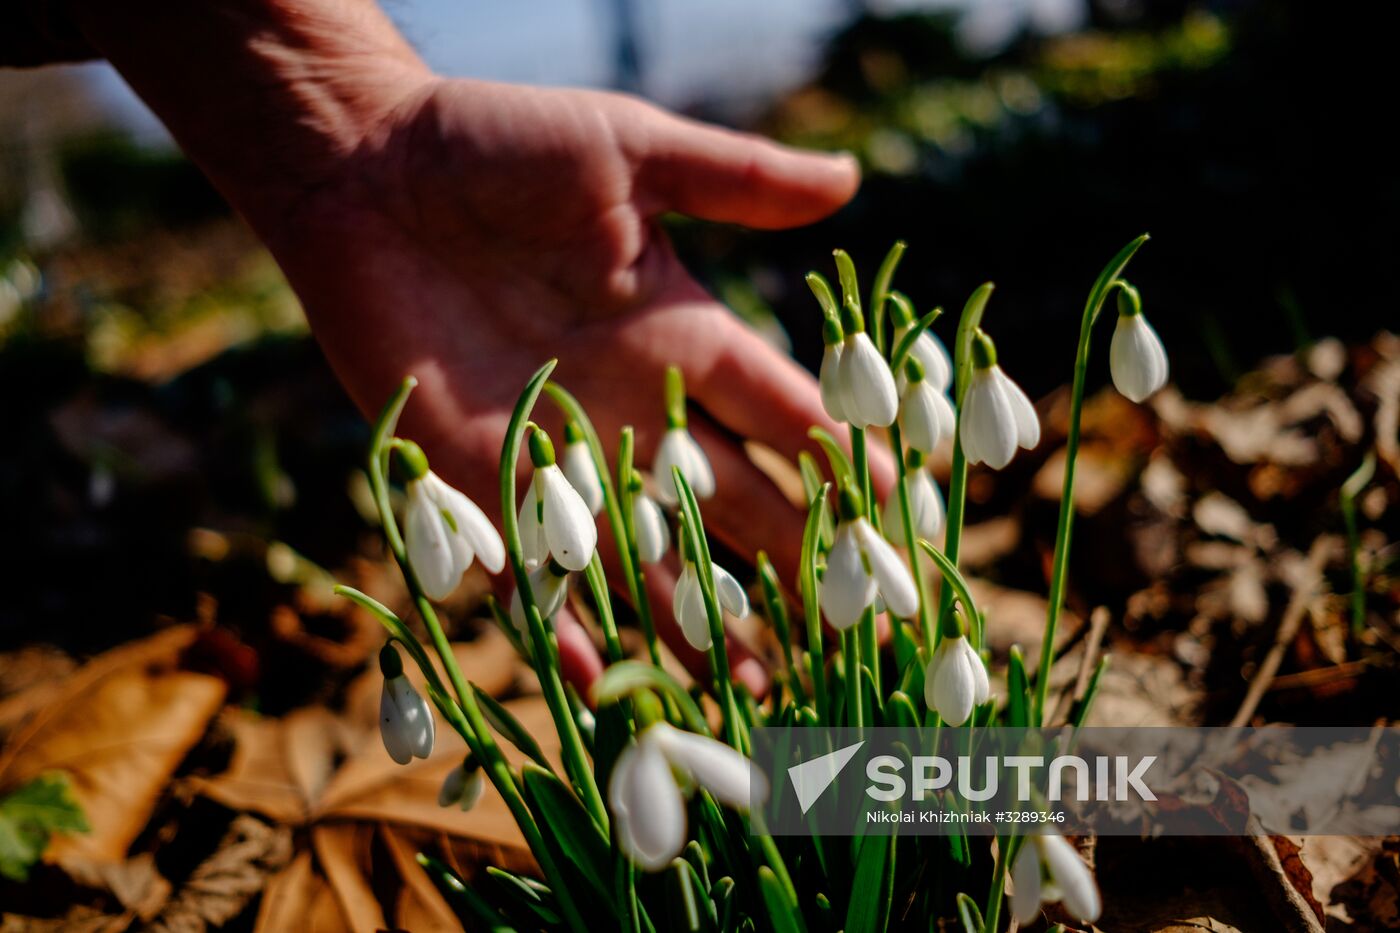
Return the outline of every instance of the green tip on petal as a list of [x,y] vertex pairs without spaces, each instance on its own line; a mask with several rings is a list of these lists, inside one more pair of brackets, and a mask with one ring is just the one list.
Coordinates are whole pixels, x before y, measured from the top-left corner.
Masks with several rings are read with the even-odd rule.
[[391,679],[403,675],[403,667],[400,655],[391,640],[384,644],[379,654],[379,664],[382,675],[386,679]]
[[529,450],[532,463],[538,469],[556,464],[556,457],[554,447],[549,436],[543,429],[536,427],[529,437]]
[[391,469],[406,482],[420,479],[429,472],[429,462],[422,448],[411,440],[395,439],[391,454]]
[[1142,313],[1140,294],[1136,288],[1124,280],[1118,279],[1119,287],[1117,297],[1117,304],[1120,316],[1132,317]]
[[564,436],[566,445],[571,445],[585,439],[584,434],[577,422],[570,420],[565,424]]
[[685,428],[687,423],[686,414],[686,400],[684,378],[680,369],[673,365],[668,367],[666,374],[665,387],[665,402],[668,428]]
[[997,354],[995,345],[990,336],[979,328],[975,333],[972,345],[972,353],[974,364],[977,369],[988,369],[997,365]]
[[924,453],[911,447],[906,453],[905,461],[907,470],[912,471],[917,471],[923,468],[925,461],[925,457]]
[[849,482],[843,485],[839,495],[839,508],[840,516],[843,521],[856,519],[864,515],[864,504],[862,495],[853,484]]
[[841,325],[847,337],[865,332],[865,321],[858,302],[848,299],[841,305]]
[[566,577],[569,573],[568,569],[559,564],[551,557],[546,565],[549,571],[553,576],[561,578]]
[[911,384],[921,382],[925,377],[925,371],[921,362],[911,354],[906,360],[904,367],[906,377]]
[[829,317],[824,320],[822,331],[823,341],[825,346],[834,346],[840,344],[844,339],[845,334],[839,320],[835,317]]
[[633,469],[628,479],[628,491],[634,494],[641,493],[644,489],[644,480],[640,471]]

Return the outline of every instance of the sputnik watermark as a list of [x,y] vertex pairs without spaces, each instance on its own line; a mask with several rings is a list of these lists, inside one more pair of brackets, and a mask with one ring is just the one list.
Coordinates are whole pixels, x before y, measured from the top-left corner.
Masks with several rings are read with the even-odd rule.
[[1032,833],[1040,828],[1111,835],[1243,835],[1259,833],[1377,835],[1400,833],[1400,729],[1370,727],[1237,729],[1104,729],[910,728],[834,729],[793,727],[754,729],[753,756],[769,795],[753,801],[756,828],[776,834],[945,833],[975,834]]

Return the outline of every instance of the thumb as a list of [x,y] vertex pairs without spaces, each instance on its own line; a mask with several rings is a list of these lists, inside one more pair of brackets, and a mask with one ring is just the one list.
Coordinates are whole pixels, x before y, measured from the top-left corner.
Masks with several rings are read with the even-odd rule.
[[654,110],[655,118],[639,127],[642,157],[639,163],[638,189],[644,213],[653,214],[673,210],[707,220],[771,229],[805,225],[828,215],[850,200],[859,185],[859,167],[851,154],[833,155],[799,151],[756,136],[711,126]]

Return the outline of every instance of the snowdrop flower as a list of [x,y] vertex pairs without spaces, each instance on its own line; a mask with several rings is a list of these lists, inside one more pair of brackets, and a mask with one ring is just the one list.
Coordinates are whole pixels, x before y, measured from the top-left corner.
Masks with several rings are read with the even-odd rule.
[[913,448],[924,453],[932,453],[944,438],[951,437],[956,429],[956,416],[947,395],[925,376],[925,367],[916,359],[910,356],[904,367],[908,379],[903,392],[899,419],[904,440]]
[[[904,482],[915,538],[933,541],[942,530],[945,519],[945,507],[942,495],[933,479],[923,467],[923,456],[917,451],[909,451]],[[887,540],[899,547],[907,546],[898,496],[896,492],[886,500],[883,516],[883,525]]]
[[1081,921],[1092,923],[1099,918],[1102,907],[1100,894],[1091,871],[1070,843],[1056,832],[1048,828],[1042,835],[1035,835],[1025,840],[1014,862],[1011,875],[1014,888],[1012,899],[1013,912],[1020,924],[1028,924],[1037,918],[1042,903],[1062,901],[1066,910]]
[[670,548],[670,531],[666,516],[659,505],[646,491],[643,479],[639,472],[634,471],[630,486],[632,501],[632,519],[639,560],[646,564],[656,563],[662,559]]
[[837,422],[844,422],[848,420],[842,399],[843,393],[840,381],[840,366],[844,342],[844,334],[838,319],[827,317],[823,326],[824,351],[819,371],[819,386],[823,406],[830,417]]
[[1161,341],[1142,313],[1140,298],[1136,289],[1124,282],[1118,294],[1119,315],[1110,346],[1110,368],[1114,383],[1119,392],[1132,401],[1141,402],[1161,388],[1167,381],[1169,368],[1165,350]]
[[381,697],[379,718],[382,741],[392,760],[401,765],[407,764],[415,757],[426,759],[432,753],[435,737],[435,725],[432,711],[404,674],[401,659],[390,641],[380,650],[379,661],[384,681]]
[[457,806],[464,811],[472,809],[484,793],[485,778],[480,766],[473,755],[469,754],[464,761],[447,774],[439,791],[438,800],[439,806],[445,808]]
[[685,798],[688,789],[697,785],[710,793],[718,803],[742,810],[750,809],[751,796],[755,804],[766,798],[769,790],[764,775],[745,757],[720,741],[680,730],[661,721],[644,729],[635,743],[627,747],[617,759],[608,788],[609,804],[616,823],[620,845],[631,861],[647,871],[661,871],[680,855],[687,841]]
[[476,558],[491,573],[501,572],[505,562],[505,550],[500,536],[480,508],[465,495],[448,485],[429,469],[427,458],[420,447],[411,441],[399,440],[393,450],[396,464],[406,478],[407,503],[404,526],[404,541],[409,563],[424,593],[431,599],[442,600],[450,594]]
[[[910,356],[919,361],[929,382],[940,392],[946,392],[952,384],[952,363],[946,349],[938,338],[926,329],[915,340],[910,350]],[[894,345],[898,346],[917,323],[910,309],[902,300],[893,300],[890,305],[892,322],[894,326]],[[901,372],[898,387],[903,394],[905,378]]]
[[565,476],[586,504],[592,514],[596,516],[604,505],[604,493],[602,483],[590,449],[580,428],[571,420],[565,427],[565,438],[566,444],[562,461],[562,469]]
[[1010,462],[1018,445],[1029,450],[1037,445],[1040,437],[1040,425],[1033,407],[1022,389],[1006,376],[997,363],[995,346],[987,335],[979,330],[973,342],[974,372],[966,393],[961,414],[959,437],[968,464],[984,463],[995,469],[1001,469]]
[[587,567],[596,549],[597,531],[592,512],[556,463],[552,442],[544,431],[537,428],[530,434],[529,445],[532,462],[535,468],[532,481],[522,503],[519,515],[519,530],[526,567],[533,569],[543,565],[547,557],[552,556],[564,569],[580,572]]
[[678,467],[698,500],[713,497],[715,490],[715,479],[712,467],[704,451],[688,430],[683,376],[678,367],[672,366],[667,369],[665,391],[667,415],[667,429],[660,442],[653,462],[652,473],[658,483],[658,498],[668,506],[677,506],[679,499],[673,476],[673,469]]
[[887,363],[863,329],[863,324],[858,311],[848,306],[847,310],[852,317],[855,326],[847,329],[837,371],[841,407],[848,423],[857,428],[866,428],[872,426],[886,427],[893,423],[898,412],[898,397],[894,380]]
[[980,656],[963,635],[944,636],[925,672],[925,701],[949,726],[961,726],[967,721],[975,707],[987,701],[991,694],[986,668]]
[[[696,650],[707,651],[713,645],[700,577],[693,557],[687,552],[682,570],[673,593],[673,615],[687,640]],[[729,572],[712,562],[711,573],[717,597],[722,610],[737,618],[745,618],[749,611],[749,602],[745,590]]]
[[[568,571],[556,562],[551,560],[529,572],[527,577],[533,596],[542,619],[547,620],[557,614],[564,604],[568,591]],[[530,636],[529,628],[519,590],[513,593],[509,609],[509,617],[521,635],[528,640]]]
[[908,618],[918,611],[918,594],[909,570],[892,546],[876,532],[864,515],[861,495],[848,485],[840,494],[840,520],[819,589],[819,603],[829,622],[836,628],[844,631],[856,623],[867,608],[875,605],[878,596],[893,615]]

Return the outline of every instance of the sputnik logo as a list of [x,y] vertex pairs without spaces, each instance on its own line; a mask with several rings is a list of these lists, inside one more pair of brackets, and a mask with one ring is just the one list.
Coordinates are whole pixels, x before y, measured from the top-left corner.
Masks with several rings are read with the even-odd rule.
[[802,812],[805,815],[821,795],[835,780],[865,743],[861,741],[794,766],[787,769]]

